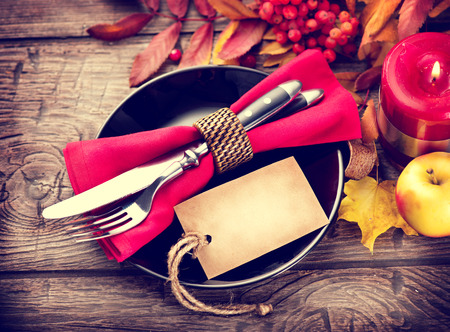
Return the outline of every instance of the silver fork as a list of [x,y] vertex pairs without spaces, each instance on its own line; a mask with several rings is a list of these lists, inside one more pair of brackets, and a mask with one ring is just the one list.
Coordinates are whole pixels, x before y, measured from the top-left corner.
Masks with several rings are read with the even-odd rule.
[[[182,159],[171,164],[149,187],[137,194],[134,199],[128,200],[114,208],[102,214],[88,216],[83,218],[77,219],[68,223],[73,226],[69,231],[72,235],[77,238],[76,242],[81,242],[105,238],[125,232],[139,225],[150,213],[154,197],[160,187],[182,174],[189,168],[198,166],[200,163],[200,158],[209,151],[206,142],[196,148],[192,148],[185,151]],[[238,117],[244,125],[244,129],[247,131],[261,124],[279,112],[284,107],[279,107],[268,116],[267,112],[261,114],[254,114],[257,112],[248,112],[246,116],[244,112],[239,113]],[[297,98],[296,112],[319,101],[323,95],[323,90],[319,89],[313,89],[301,93]],[[242,118],[245,116],[249,118]]]
[[81,242],[105,238],[125,232],[141,223],[149,214],[153,203],[154,197],[159,188],[176,177],[182,174],[185,170],[199,165],[201,157],[208,152],[208,147],[206,143],[202,143],[198,148],[186,150],[182,159],[173,163],[147,188],[137,195],[137,197],[118,206],[109,211],[101,214],[88,216],[69,222],[73,226],[69,231],[71,235],[77,238],[76,242]]

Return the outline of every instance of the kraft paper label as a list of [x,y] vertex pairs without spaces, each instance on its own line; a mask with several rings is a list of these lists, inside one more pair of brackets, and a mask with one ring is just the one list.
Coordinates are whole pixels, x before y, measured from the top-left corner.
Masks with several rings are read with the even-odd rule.
[[312,189],[294,157],[291,157],[270,165],[200,194],[176,206],[175,211],[185,232],[196,231],[212,237],[211,243],[198,251],[198,259],[205,273],[209,279],[213,278],[297,239],[325,225],[329,222]]

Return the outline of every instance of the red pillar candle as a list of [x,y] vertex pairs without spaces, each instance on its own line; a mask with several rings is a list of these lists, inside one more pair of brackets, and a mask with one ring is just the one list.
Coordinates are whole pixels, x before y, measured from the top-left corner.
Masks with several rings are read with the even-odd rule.
[[405,166],[409,161],[418,156],[433,151],[450,151],[450,34],[431,33],[419,33],[406,38],[393,47],[387,55],[383,65],[380,92],[380,104],[377,117],[380,134],[379,141],[389,156],[401,166]]

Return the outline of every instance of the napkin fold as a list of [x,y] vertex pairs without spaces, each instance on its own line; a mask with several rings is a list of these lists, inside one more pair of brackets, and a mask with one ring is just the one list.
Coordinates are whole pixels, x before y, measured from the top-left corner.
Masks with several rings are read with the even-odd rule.
[[[354,99],[338,82],[321,52],[314,50],[307,50],[285,65],[279,68],[250,90],[230,107],[236,114],[259,97],[283,82],[294,79],[301,80],[304,90],[316,88],[324,89],[325,97],[319,104],[285,118],[254,128],[248,134],[254,153],[266,151],[278,148],[320,144],[361,138],[361,131],[358,110]],[[200,135],[194,127],[178,126],[120,136],[68,143],[64,151],[64,155],[69,177],[75,194],[80,193],[135,167],[195,140],[200,139]],[[214,174],[214,164],[212,156],[208,153],[197,168],[191,169],[175,180],[162,187],[155,197],[151,212],[145,221],[138,226],[124,233],[98,241],[109,259],[115,259],[120,262],[126,259],[158,235],[171,224],[174,216],[174,206],[199,192],[208,182]]]

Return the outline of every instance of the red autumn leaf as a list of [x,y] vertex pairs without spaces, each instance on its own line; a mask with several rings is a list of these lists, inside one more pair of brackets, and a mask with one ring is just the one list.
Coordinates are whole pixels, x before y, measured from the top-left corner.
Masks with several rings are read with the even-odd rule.
[[160,0],[141,0],[141,1],[149,10],[154,12],[158,11],[160,3]]
[[218,55],[221,59],[227,60],[239,57],[249,51],[253,46],[257,44],[261,41],[267,26],[267,24],[265,21],[261,20],[245,19],[247,20],[241,20],[237,29],[224,45],[221,51]]
[[179,18],[183,17],[186,15],[189,3],[189,0],[167,0],[167,2],[169,9],[172,13],[173,14]]
[[372,67],[369,69],[365,71],[360,75],[358,77],[355,82],[355,90],[358,91],[369,89],[374,86],[380,83],[382,66],[378,66],[376,67]]
[[145,81],[160,68],[160,67],[167,58],[177,41],[181,30],[182,24],[178,21],[154,37],[149,44],[146,49],[137,55],[133,63],[129,79],[130,87],[134,87],[139,85]]
[[400,40],[409,36],[417,32],[423,24],[427,17],[433,6],[434,0],[405,0],[399,12],[399,16],[398,33]]
[[213,42],[213,24],[209,22],[200,27],[192,36],[188,47],[185,51],[182,57],[178,68],[183,68],[191,66],[200,65],[205,65],[209,64],[211,58],[211,54]]
[[443,12],[450,7],[450,0],[443,0],[438,4],[430,11],[429,16],[432,18],[434,18],[441,14]]
[[104,23],[95,25],[87,29],[87,33],[94,38],[106,41],[115,41],[132,36],[136,34],[153,18],[153,14],[147,13],[135,13],[125,17],[113,24],[108,24]]
[[210,4],[214,7],[214,9],[231,20],[240,20],[250,18],[259,18],[259,15],[253,11],[239,0],[208,0]]
[[209,4],[208,0],[194,0],[194,3],[198,12],[202,15],[207,17],[211,17],[215,16],[216,12],[214,8]]
[[356,0],[346,0],[347,7],[350,13],[354,16],[355,16],[356,2]]

